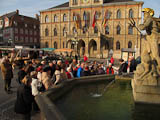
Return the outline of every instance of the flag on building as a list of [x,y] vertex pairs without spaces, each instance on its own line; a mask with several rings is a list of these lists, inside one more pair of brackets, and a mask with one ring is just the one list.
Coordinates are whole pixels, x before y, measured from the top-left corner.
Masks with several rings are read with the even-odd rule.
[[97,12],[95,11],[93,19],[92,27],[94,28],[95,26],[96,20],[96,16]]
[[102,23],[103,24],[101,25],[105,27],[108,20],[107,18],[108,14],[108,10],[106,10]]
[[81,29],[81,19],[79,14],[77,14],[77,16],[76,25],[78,29]]

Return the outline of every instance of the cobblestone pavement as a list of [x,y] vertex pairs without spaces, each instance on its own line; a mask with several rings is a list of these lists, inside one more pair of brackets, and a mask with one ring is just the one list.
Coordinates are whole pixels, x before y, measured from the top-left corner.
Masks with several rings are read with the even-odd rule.
[[[14,70],[14,78],[12,80],[11,84],[12,88],[11,89],[13,93],[11,94],[7,94],[4,90],[4,82],[2,78],[1,71],[0,72],[0,120],[20,120],[20,119],[16,113],[14,111],[14,106],[16,98],[16,93],[18,85],[17,80],[16,82],[17,74],[17,70]],[[40,119],[40,114],[32,114],[32,120],[40,120],[39,117]]]

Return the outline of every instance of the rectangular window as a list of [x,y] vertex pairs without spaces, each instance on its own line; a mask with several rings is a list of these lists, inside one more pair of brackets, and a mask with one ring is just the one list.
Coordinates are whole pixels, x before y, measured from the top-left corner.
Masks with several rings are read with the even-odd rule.
[[28,37],[25,37],[25,42],[28,43]]
[[15,42],[19,41],[18,40],[18,36],[15,36]]
[[22,42],[24,42],[24,39],[21,35],[20,40]]
[[18,33],[18,28],[15,28],[15,33],[19,34]]
[[34,43],[37,43],[37,38],[34,38]]
[[31,29],[30,31],[30,35],[34,34],[33,33]]
[[26,28],[25,33],[27,36],[28,34],[28,30]]
[[20,34],[23,34],[23,29],[21,28],[20,30]]
[[30,37],[30,42],[33,43],[33,39],[34,38]]
[[34,35],[36,36],[37,35],[37,31],[34,31]]

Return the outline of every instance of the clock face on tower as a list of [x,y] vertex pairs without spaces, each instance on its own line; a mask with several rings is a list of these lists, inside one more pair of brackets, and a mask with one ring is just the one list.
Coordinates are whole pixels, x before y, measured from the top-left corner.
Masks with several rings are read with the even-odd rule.
[[90,1],[88,0],[83,0],[83,3],[88,3]]

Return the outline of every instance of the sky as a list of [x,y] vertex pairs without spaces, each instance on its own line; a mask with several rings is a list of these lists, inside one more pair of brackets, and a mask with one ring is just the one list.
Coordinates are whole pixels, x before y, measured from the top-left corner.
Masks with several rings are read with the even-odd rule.
[[[39,11],[44,10],[48,8],[50,8],[63,3],[66,2],[70,1],[68,0],[0,0],[0,16],[7,13],[12,12],[17,10],[15,9],[19,9],[20,14],[23,15],[28,16],[35,17],[35,14],[39,14]],[[160,16],[160,9],[159,4],[160,6],[160,0],[134,0],[137,1],[143,1],[144,3],[143,8],[148,7],[154,9],[155,13],[155,16],[158,17]]]

